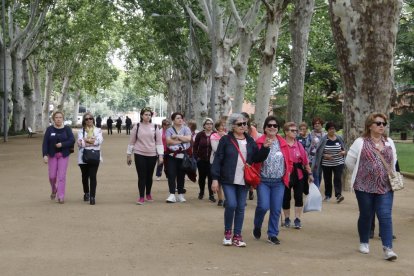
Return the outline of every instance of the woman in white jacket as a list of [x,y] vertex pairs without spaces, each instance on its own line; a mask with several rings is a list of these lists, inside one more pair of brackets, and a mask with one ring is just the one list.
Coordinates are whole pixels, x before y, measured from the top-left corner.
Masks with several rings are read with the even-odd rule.
[[[387,260],[395,260],[397,256],[392,249],[392,213],[393,197],[394,193],[391,188],[388,176],[388,167],[395,171],[395,166],[397,158],[394,142],[385,135],[385,128],[387,124],[387,117],[381,113],[372,113],[367,118],[365,124],[365,130],[363,136],[355,140],[348,152],[345,162],[346,166],[352,171],[352,178],[351,183],[357,198],[359,209],[358,229],[360,240],[359,251],[364,254],[369,254],[369,236],[371,228],[371,223],[375,213],[377,214],[379,220],[384,257]],[[387,164],[385,167],[382,161],[381,156]]]
[[[78,136],[77,143],[79,148],[78,155],[78,163],[82,173],[82,181],[84,193],[83,201],[89,201],[91,205],[95,205],[95,200],[97,181],[96,177],[99,165],[100,164],[87,164],[83,162],[83,155],[84,149],[89,149],[100,150],[103,139],[101,128],[95,127],[95,120],[91,112],[87,112],[83,115],[82,126],[83,128],[78,132]],[[100,155],[100,161],[102,161],[102,155]]]

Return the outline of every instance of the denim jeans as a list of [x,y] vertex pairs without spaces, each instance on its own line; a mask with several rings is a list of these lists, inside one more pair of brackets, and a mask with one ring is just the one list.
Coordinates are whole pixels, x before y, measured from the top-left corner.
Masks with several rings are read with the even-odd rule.
[[261,229],[265,215],[270,208],[270,212],[268,225],[268,229],[267,233],[269,237],[277,237],[279,233],[278,221],[280,217],[282,204],[285,190],[285,186],[281,179],[278,179],[270,181],[262,181],[257,190],[257,206],[255,212],[254,222],[254,226]]
[[369,243],[369,236],[371,228],[371,224],[375,213],[377,213],[381,235],[382,245],[387,247],[392,248],[392,236],[393,232],[392,225],[392,215],[393,195],[393,191],[390,191],[384,194],[376,194],[363,192],[359,191],[355,191],[356,196],[358,203],[360,215],[358,221],[358,230],[360,239],[360,243]]
[[319,174],[317,170],[314,170],[312,173],[314,180],[314,184],[319,188],[320,188],[320,184],[322,177],[322,170],[320,170]]
[[234,229],[233,233],[236,235],[241,235],[243,225],[244,217],[245,210],[246,200],[248,189],[245,185],[229,184],[223,184],[222,186],[224,194],[225,194],[226,202],[224,217],[225,231],[231,230],[234,220]]

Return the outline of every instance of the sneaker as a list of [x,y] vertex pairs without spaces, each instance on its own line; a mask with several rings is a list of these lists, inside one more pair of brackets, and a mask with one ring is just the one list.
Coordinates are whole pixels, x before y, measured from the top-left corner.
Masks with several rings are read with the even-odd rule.
[[343,201],[344,200],[344,196],[340,195],[339,194],[336,198],[337,203],[339,203]]
[[136,204],[139,205],[143,205],[145,201],[144,198],[145,197],[141,197],[137,199]]
[[158,177],[157,176],[156,181],[160,181],[160,177]]
[[261,238],[261,229],[257,227],[254,227],[253,231],[253,235],[256,240],[257,240]]
[[280,244],[280,240],[276,237],[268,237],[268,242],[272,244],[276,245]]
[[215,196],[209,196],[209,201],[215,203],[216,201],[217,200],[213,197]]
[[150,195],[146,195],[146,201],[151,202],[153,202],[154,201],[151,195],[149,194]]
[[185,200],[187,199],[185,199],[183,194],[178,194],[177,201],[182,203],[187,201]]
[[202,200],[204,196],[204,194],[199,193],[198,198],[200,200]]
[[226,230],[224,234],[223,245],[226,246],[231,246],[232,244],[231,234],[231,230]]
[[175,194],[170,194],[168,198],[166,200],[167,203],[175,203],[176,201],[176,199]]
[[253,200],[254,198],[254,192],[253,191],[249,191],[249,200]]
[[90,194],[89,193],[85,193],[83,197],[83,201],[87,202],[88,200],[89,202]]
[[284,227],[289,228],[290,226],[290,224],[291,222],[289,217],[285,218],[285,221],[283,225]]
[[301,220],[299,218],[295,218],[294,223],[294,228],[297,229],[301,229],[302,228],[301,224]]
[[327,202],[332,198],[329,196],[325,196],[324,200],[323,201]]
[[217,206],[223,206],[223,200],[218,200]]
[[246,247],[247,245],[243,240],[241,235],[234,235],[233,238],[233,242],[232,240],[233,245],[234,245],[238,247]]
[[367,254],[369,253],[369,244],[367,243],[360,243],[359,250],[360,253]]
[[398,256],[397,255],[391,248],[387,247],[383,247],[384,257],[385,260],[391,261],[396,260]]

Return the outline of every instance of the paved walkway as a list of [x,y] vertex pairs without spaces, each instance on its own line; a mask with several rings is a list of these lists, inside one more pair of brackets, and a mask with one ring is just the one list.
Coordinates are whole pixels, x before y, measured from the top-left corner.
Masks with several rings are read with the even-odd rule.
[[[223,232],[223,209],[205,200],[197,200],[198,188],[196,184],[187,181],[187,202],[183,204],[165,204],[168,191],[166,180],[154,181],[153,195],[155,202],[139,206],[135,205],[137,180],[135,169],[126,165],[126,148],[128,136],[115,134],[111,136],[104,135],[103,155],[104,161],[98,172],[97,204],[93,207],[83,202],[79,168],[76,163],[76,156],[71,156],[65,204],[61,205],[49,200],[50,191],[47,176],[47,167],[41,162],[41,134],[29,140],[26,136],[10,137],[8,144],[0,143],[0,275],[231,275],[413,275],[414,267],[414,206],[414,181],[406,180],[406,189],[395,194],[394,212],[394,226],[397,239],[394,244],[394,248],[399,257],[394,264],[383,260],[380,240],[376,237],[371,243],[371,253],[367,255],[358,254],[358,238],[356,226],[358,210],[354,194],[345,191],[345,201],[339,205],[334,202],[324,203],[322,213],[303,214],[303,230],[281,229],[279,236],[282,245],[272,246],[263,239],[256,242],[251,235],[255,201],[248,201],[243,232],[248,248],[223,247],[221,243]],[[265,227],[262,232],[266,237]]]

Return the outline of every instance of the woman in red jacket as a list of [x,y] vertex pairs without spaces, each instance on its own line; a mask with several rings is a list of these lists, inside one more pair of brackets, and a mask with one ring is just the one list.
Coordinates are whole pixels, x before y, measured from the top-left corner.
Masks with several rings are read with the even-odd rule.
[[265,134],[256,140],[259,149],[266,143],[271,142],[270,152],[266,160],[259,164],[254,165],[260,172],[261,178],[261,182],[257,189],[257,206],[255,212],[253,234],[256,240],[261,238],[261,229],[264,218],[268,210],[270,209],[268,228],[267,234],[269,243],[274,244],[281,244],[277,237],[279,233],[278,223],[281,211],[285,188],[288,187],[290,174],[293,166],[290,157],[288,144],[281,136],[277,134],[279,129],[279,124],[274,116],[270,116],[265,119],[263,127]]

